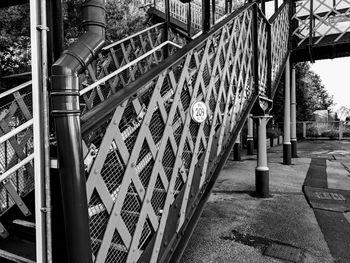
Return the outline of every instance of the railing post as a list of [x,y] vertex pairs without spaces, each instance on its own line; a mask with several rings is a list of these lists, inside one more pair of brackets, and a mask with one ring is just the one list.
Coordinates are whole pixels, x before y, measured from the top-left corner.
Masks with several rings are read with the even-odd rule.
[[[164,42],[168,41],[169,35],[170,16],[170,7],[169,0],[165,0],[165,21],[163,33],[163,42]],[[165,45],[163,49],[163,51],[164,59],[168,57],[169,56],[169,52],[168,45]]]
[[210,30],[210,1],[206,0],[202,0],[202,30],[204,34]]
[[212,25],[215,25],[215,17],[216,11],[215,4],[215,0],[212,0],[212,11],[211,9],[212,13]]
[[284,112],[284,133],[283,154],[283,164],[290,165],[291,163],[291,153],[290,132],[290,60],[289,55],[286,62],[285,73],[285,91]]
[[249,114],[247,120],[247,151],[247,155],[253,155],[254,147],[253,127],[253,121],[252,116],[253,115]]
[[292,66],[291,83],[291,147],[292,149],[291,150],[292,158],[297,158],[297,145],[296,126],[296,86],[295,65],[293,62]]
[[189,37],[191,37],[191,29],[192,31],[191,21],[192,17],[191,19],[191,2],[188,2],[188,6],[187,19],[187,29],[188,33],[187,31]]
[[303,137],[305,140],[306,136],[306,122],[303,122]]

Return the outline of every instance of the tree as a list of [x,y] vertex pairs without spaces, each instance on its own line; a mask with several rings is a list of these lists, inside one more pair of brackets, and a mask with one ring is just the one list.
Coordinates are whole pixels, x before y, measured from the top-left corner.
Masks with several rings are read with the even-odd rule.
[[[311,70],[308,62],[304,62],[296,64],[296,111],[297,120],[302,121],[307,120],[311,120],[313,117],[313,112],[317,110],[323,109],[327,109],[334,104],[333,100],[333,96],[329,94],[322,83],[320,76],[315,73]],[[281,81],[280,83],[274,99],[274,105],[272,111],[276,122],[283,122],[284,116],[284,82]]]

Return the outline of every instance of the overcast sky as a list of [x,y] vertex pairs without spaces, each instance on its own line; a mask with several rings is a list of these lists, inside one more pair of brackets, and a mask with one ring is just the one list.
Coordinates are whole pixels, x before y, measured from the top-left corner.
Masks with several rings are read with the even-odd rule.
[[337,110],[339,107],[344,106],[350,108],[350,56],[345,58],[339,58],[331,60],[320,60],[311,65],[311,69],[321,77],[322,83],[329,92],[330,94],[334,96],[334,100],[336,104],[334,110]]

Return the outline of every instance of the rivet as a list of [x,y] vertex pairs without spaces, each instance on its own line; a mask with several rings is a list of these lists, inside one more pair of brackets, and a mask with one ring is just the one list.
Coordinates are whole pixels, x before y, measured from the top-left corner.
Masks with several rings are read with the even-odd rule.
[[98,168],[97,170],[96,168],[94,171],[95,174],[98,174],[99,172]]

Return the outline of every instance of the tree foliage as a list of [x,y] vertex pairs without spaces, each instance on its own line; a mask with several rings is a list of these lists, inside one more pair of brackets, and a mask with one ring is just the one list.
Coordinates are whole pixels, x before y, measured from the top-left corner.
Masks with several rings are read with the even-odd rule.
[[24,72],[30,70],[30,39],[29,4],[14,6],[0,9],[0,33],[1,31],[0,40],[0,77],[12,74]]
[[[334,104],[333,100],[333,96],[328,93],[321,81],[320,76],[313,72],[310,68],[310,64],[307,62],[304,62],[296,64],[296,111],[297,120],[301,121],[313,119],[313,112],[317,110],[321,110],[328,109]],[[284,116],[284,83],[282,80],[280,83],[274,99],[274,106],[272,112],[274,116],[275,121],[279,122],[283,122]]]

